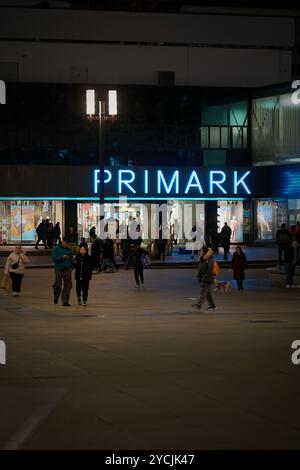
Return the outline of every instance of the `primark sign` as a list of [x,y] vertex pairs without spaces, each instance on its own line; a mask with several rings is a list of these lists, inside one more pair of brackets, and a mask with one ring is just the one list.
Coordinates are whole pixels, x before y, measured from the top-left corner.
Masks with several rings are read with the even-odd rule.
[[179,167],[181,168],[167,167],[163,168],[155,167],[110,167],[105,169],[102,179],[100,169],[94,169],[92,174],[93,196],[98,195],[100,191],[100,186],[103,179],[104,183],[105,198],[112,197],[125,197],[129,199],[140,199],[144,200],[155,199],[159,200],[166,199],[195,199],[199,200],[206,199],[250,198],[255,192],[255,185],[257,188],[258,180],[254,177],[255,169],[251,168],[232,168],[220,169]]

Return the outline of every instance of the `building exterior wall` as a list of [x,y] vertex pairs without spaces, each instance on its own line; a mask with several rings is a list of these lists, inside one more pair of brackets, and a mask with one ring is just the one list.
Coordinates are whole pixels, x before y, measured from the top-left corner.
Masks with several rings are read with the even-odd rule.
[[54,11],[1,9],[0,26],[1,33],[0,52],[0,74],[2,79],[27,82],[123,84],[141,84],[158,85],[158,72],[163,71],[174,72],[174,84],[182,86],[232,86],[253,87],[288,81],[291,77],[292,61],[292,50],[294,46],[294,20],[290,18],[250,17],[214,15],[146,14],[141,13]]

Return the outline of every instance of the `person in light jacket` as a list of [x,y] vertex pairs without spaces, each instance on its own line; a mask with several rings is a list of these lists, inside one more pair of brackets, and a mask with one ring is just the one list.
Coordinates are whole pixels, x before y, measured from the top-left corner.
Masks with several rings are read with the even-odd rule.
[[12,283],[12,288],[13,296],[19,296],[21,290],[21,286],[25,271],[25,265],[29,264],[29,260],[25,252],[22,248],[21,245],[17,245],[12,253],[8,256],[5,267],[5,274],[9,275],[11,279]]

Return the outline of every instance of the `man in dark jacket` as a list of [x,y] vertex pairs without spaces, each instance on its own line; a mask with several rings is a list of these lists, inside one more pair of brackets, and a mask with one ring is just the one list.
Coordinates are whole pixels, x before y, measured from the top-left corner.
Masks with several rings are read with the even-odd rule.
[[220,243],[224,250],[224,260],[227,261],[228,259],[228,253],[230,249],[230,241],[232,232],[230,227],[228,226],[227,222],[225,222],[220,233]]
[[213,264],[214,266],[213,255],[206,260],[204,256],[208,254],[208,247],[203,247],[200,252],[200,258],[197,277],[198,277],[200,285],[200,295],[199,299],[197,303],[192,305],[193,308],[200,310],[204,303],[205,299],[207,299],[209,305],[208,310],[215,310],[216,308],[212,294],[211,287],[214,278],[213,275]]
[[277,231],[276,236],[276,242],[278,246],[278,260],[279,266],[282,266],[285,261],[286,263],[287,256],[287,252],[292,243],[292,235],[290,231],[286,228],[286,224],[284,222],[282,225],[281,223],[281,228]]
[[38,237],[38,238],[35,245],[35,249],[38,249],[38,244],[39,246],[40,241],[43,241],[45,248],[47,247],[46,242],[47,231],[47,227],[45,219],[43,219],[36,229],[36,233]]
[[68,239],[64,237],[62,241],[61,245],[56,246],[52,254],[52,258],[54,262],[55,266],[55,279],[53,287],[54,291],[54,304],[57,304],[61,293],[62,282],[64,282],[64,286],[62,292],[62,298],[63,306],[70,306],[69,302],[72,285],[73,252],[69,247]]
[[[75,261],[75,269],[76,290],[78,301],[78,305],[87,306],[89,283],[92,277],[92,272],[93,268],[92,259],[88,254],[88,249],[87,245],[82,245],[80,249],[80,253],[76,256]],[[82,302],[81,299],[81,292],[82,294]]]

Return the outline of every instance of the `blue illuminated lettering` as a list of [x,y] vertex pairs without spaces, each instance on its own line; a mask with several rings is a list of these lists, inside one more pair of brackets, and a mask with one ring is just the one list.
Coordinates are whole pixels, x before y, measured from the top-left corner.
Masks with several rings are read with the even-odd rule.
[[[135,194],[136,192],[134,188],[132,187],[130,183],[132,183],[135,179],[135,175],[134,171],[130,170],[119,170],[118,173],[118,190],[119,194],[122,194],[122,188],[124,184],[131,192]],[[129,175],[129,179],[123,179],[123,174],[125,177],[125,174]]]
[[179,192],[179,171],[177,170],[174,171],[173,175],[169,184],[169,187],[167,184],[163,174],[161,170],[158,170],[157,175],[157,190],[158,194],[161,194],[161,187],[163,184],[164,190],[168,195],[170,193],[175,182],[175,193],[178,194]]
[[237,194],[238,192],[238,187],[241,183],[244,188],[247,194],[251,195],[251,192],[249,188],[246,184],[244,180],[249,176],[250,172],[250,171],[245,172],[239,180],[238,179],[238,172],[236,171],[234,171],[234,194]]
[[148,188],[149,184],[148,179],[148,172],[149,174],[148,170],[145,170],[144,175],[144,193],[147,194],[148,194]]
[[[97,194],[99,189],[100,179],[99,180],[100,170],[98,169],[96,170],[94,170],[94,193]],[[111,171],[107,170],[104,170],[104,174],[107,175],[104,181],[105,184],[111,181],[112,177],[112,175]]]
[[[195,170],[191,173],[189,180],[185,189],[185,194],[188,194],[191,187],[195,187],[198,188],[200,194],[203,194],[203,190],[197,174]],[[195,180],[195,182],[192,181]]]
[[[227,191],[223,188],[222,184],[226,181],[226,176],[225,172],[221,171],[210,171],[209,174],[209,190],[210,194],[213,194],[213,186],[215,185],[221,190],[223,194],[227,194]],[[221,175],[221,179],[215,180],[214,177],[216,175]]]

